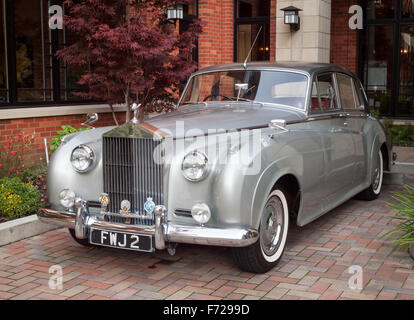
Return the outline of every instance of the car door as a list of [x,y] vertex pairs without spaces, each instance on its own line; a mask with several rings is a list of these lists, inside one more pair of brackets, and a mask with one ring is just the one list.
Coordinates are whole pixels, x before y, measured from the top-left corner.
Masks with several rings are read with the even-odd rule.
[[[318,91],[318,101],[311,102],[312,106],[312,114],[316,117],[323,119],[323,140],[325,152],[325,183],[323,188],[323,192],[326,206],[330,203],[334,203],[352,188],[353,174],[353,164],[354,144],[352,136],[347,125],[347,119],[340,108],[340,105],[335,74],[332,72],[325,72],[317,75],[316,79]],[[319,104],[319,110],[315,107]]]
[[366,137],[364,130],[367,115],[362,97],[359,96],[360,89],[358,89],[358,84],[354,78],[346,74],[341,73],[337,73],[337,80],[342,110],[345,112],[347,126],[349,131],[352,135],[352,139],[354,144],[354,153],[352,154],[353,168],[353,181],[352,183],[354,187],[361,185],[365,178],[367,170],[365,153]]

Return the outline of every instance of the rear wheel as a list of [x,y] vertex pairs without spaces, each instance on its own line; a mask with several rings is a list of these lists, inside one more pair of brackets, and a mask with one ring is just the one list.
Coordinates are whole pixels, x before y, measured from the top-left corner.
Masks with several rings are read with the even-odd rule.
[[277,186],[275,190],[269,195],[262,214],[259,230],[259,238],[257,242],[250,246],[242,248],[232,248],[234,262],[243,270],[255,273],[264,273],[275,267],[279,261],[284,251],[287,237],[289,220],[289,212],[287,194],[281,186]]
[[70,234],[75,241],[79,244],[86,247],[93,247],[93,245],[89,243],[88,239],[78,239],[75,234],[75,230],[73,229],[68,229]]
[[359,194],[357,195],[357,199],[363,200],[370,201],[377,199],[381,192],[383,179],[383,168],[384,164],[382,152],[383,151],[379,150],[375,167],[372,178],[372,182],[370,186]]

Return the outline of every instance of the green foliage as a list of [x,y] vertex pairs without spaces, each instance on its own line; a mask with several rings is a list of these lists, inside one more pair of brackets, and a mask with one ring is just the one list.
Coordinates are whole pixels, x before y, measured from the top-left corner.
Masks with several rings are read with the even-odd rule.
[[385,117],[381,118],[388,129],[392,139],[393,145],[397,146],[414,147],[414,126],[410,125],[395,125],[392,120]]
[[62,130],[58,131],[56,136],[53,137],[50,141],[50,152],[52,153],[59,147],[61,143],[61,139],[66,135],[77,132],[86,130],[89,128],[81,128],[77,129],[69,125],[61,126]]
[[28,167],[17,176],[25,183],[32,183],[37,189],[40,193],[40,201],[42,206],[47,206],[47,189],[46,185],[47,171],[47,166],[45,162],[39,162]]
[[406,191],[404,192],[395,193],[392,197],[396,200],[396,204],[387,204],[394,210],[399,211],[394,215],[392,217],[393,219],[397,219],[400,223],[392,230],[387,234],[389,239],[393,239],[395,243],[400,245],[409,244],[414,244],[414,187],[409,185],[405,185],[404,187]]
[[378,119],[380,115],[380,113],[379,109],[371,109],[370,112],[370,114],[374,117]]
[[18,177],[11,178],[7,177],[0,180],[0,218],[9,219],[18,218],[27,215],[37,213],[41,205],[40,200],[40,194],[36,187],[31,183],[25,183]]

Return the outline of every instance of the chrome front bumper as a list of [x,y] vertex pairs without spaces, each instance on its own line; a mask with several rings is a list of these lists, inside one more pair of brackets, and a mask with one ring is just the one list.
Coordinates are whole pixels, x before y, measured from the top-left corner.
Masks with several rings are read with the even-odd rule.
[[88,238],[88,231],[92,228],[104,230],[151,235],[154,235],[154,245],[157,250],[162,250],[166,248],[166,243],[182,243],[219,246],[228,247],[244,247],[255,243],[258,238],[258,232],[252,229],[238,228],[223,229],[217,228],[211,228],[200,226],[189,226],[173,224],[166,221],[166,209],[162,206],[157,206],[155,210],[155,225],[151,226],[141,225],[129,225],[104,221],[90,215],[86,210],[85,202],[76,202],[76,212],[65,212],[43,208],[38,214],[39,219],[43,222],[69,228],[75,230],[76,237],[80,239],[84,239]]

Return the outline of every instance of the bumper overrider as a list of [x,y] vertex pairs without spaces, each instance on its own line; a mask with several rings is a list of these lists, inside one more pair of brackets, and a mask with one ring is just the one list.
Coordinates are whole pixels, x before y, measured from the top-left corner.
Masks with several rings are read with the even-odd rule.
[[166,218],[167,209],[163,206],[156,206],[154,211],[155,221],[155,225],[130,225],[105,221],[97,216],[91,215],[88,211],[88,206],[86,201],[78,198],[75,202],[76,212],[61,211],[45,208],[40,209],[38,216],[42,222],[69,228],[75,230],[75,234],[78,239],[88,239],[90,229],[97,229],[109,231],[147,235],[153,236],[154,248],[158,250],[162,250],[166,248],[166,243],[182,243],[219,246],[228,247],[245,247],[255,243],[258,238],[258,234],[257,230],[245,228],[212,228],[201,226],[190,226],[168,223]]

